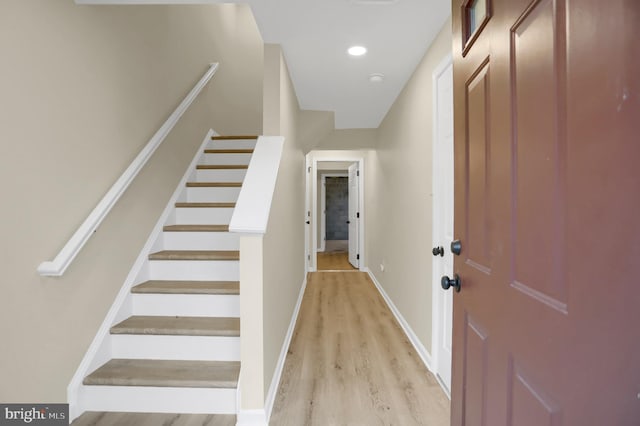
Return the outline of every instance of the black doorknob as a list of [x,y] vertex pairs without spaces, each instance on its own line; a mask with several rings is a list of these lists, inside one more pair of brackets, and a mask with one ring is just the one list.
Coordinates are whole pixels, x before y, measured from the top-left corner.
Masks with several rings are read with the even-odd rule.
[[310,221],[306,221],[306,224],[310,224]]
[[460,255],[461,251],[461,241],[459,240],[455,240],[451,243],[450,248],[453,254],[458,255]]
[[432,252],[433,256],[438,256],[439,254],[442,258],[444,255],[444,248],[441,246],[437,247],[432,248]]
[[350,220],[347,220],[346,223],[349,224],[350,224]]
[[448,290],[450,287],[454,287],[456,291],[456,292],[460,292],[461,282],[460,278],[456,273],[453,279],[451,279],[447,276],[446,275],[441,278],[441,285],[444,290]]

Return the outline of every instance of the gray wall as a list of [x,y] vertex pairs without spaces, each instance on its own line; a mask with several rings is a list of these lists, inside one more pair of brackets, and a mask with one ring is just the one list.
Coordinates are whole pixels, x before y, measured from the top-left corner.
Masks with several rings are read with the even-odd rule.
[[348,177],[325,177],[325,198],[326,220],[326,240],[348,240],[348,225],[347,223],[349,210],[348,181]]

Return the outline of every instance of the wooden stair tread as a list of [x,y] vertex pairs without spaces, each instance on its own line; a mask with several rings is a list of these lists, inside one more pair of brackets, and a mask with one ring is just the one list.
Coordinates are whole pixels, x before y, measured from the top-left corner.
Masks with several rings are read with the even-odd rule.
[[240,363],[236,361],[195,361],[173,360],[125,359],[112,359],[89,375],[84,379],[83,384],[88,385],[129,386],[178,387],[205,388],[233,388],[237,387]]
[[214,140],[244,140],[251,139],[255,140],[259,137],[255,135],[231,135],[229,136],[212,136],[211,139]]
[[196,165],[196,169],[203,170],[218,170],[237,169],[248,169],[248,165],[201,165]]
[[186,186],[189,187],[220,187],[218,188],[225,187],[240,187],[242,186],[242,182],[187,182]]
[[168,232],[229,232],[229,225],[206,225],[190,224],[188,225],[185,224],[181,225],[167,225],[163,227],[163,231]]
[[254,151],[254,149],[248,148],[244,148],[240,149],[205,149],[204,153],[209,154],[252,154]]
[[222,251],[200,250],[163,250],[149,255],[149,260],[178,260],[215,261],[219,260],[230,261],[234,261],[239,260],[239,251]]
[[151,280],[132,287],[132,293],[145,294],[205,294],[228,295],[239,295],[239,281],[169,281]]
[[176,202],[175,205],[176,208],[234,208],[237,204],[234,202]]
[[236,337],[240,335],[240,318],[212,317],[187,317],[165,316],[131,316],[111,328],[111,334],[157,335],[208,336],[229,336]]
[[237,421],[237,416],[234,414],[196,414],[174,413],[157,413],[159,412],[148,413],[113,411],[86,411],[72,422],[72,426],[79,426],[113,425],[126,426],[130,426],[135,425],[139,426],[162,425],[191,425],[214,426],[235,426]]

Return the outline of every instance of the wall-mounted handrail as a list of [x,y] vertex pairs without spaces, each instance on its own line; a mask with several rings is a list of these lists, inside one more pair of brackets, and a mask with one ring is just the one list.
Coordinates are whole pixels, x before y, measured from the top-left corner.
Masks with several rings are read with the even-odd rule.
[[47,276],[61,276],[71,263],[134,179],[179,120],[184,113],[217,71],[219,63],[212,63],[207,71],[167,120],[153,136],[146,145],[120,177],[109,190],[52,261],[45,261],[38,266],[37,270],[40,275]]
[[260,136],[255,147],[230,223],[229,231],[239,233],[265,234],[267,226],[284,144],[284,136]]

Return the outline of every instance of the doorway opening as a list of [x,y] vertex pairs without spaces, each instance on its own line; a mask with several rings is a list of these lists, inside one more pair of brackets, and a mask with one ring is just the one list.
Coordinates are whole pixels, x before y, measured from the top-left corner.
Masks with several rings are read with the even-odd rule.
[[362,186],[363,162],[361,158],[313,158],[311,153],[307,158],[308,163],[307,202],[307,218],[308,228],[307,239],[309,271],[325,270],[362,270],[363,248],[363,196]]
[[317,270],[355,270],[356,266],[349,263],[349,228],[350,222],[349,211],[350,207],[349,178],[347,173],[327,172],[319,169],[320,183],[320,238],[317,256]]

